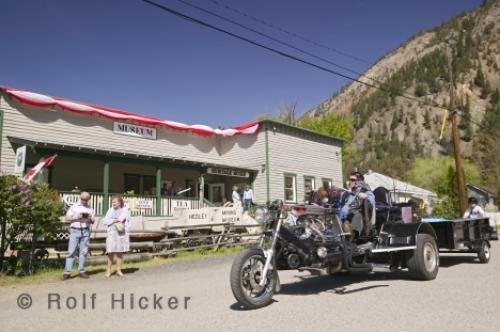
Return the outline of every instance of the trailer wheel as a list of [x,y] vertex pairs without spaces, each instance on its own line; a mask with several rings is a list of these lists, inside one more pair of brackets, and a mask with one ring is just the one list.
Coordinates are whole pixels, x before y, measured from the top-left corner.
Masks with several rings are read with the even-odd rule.
[[478,253],[478,257],[480,262],[485,264],[489,262],[491,254],[490,252],[490,248],[486,240],[481,243],[480,251]]
[[416,241],[416,248],[407,261],[408,270],[411,277],[420,280],[432,280],[436,278],[439,268],[439,252],[434,238],[430,234],[417,234]]

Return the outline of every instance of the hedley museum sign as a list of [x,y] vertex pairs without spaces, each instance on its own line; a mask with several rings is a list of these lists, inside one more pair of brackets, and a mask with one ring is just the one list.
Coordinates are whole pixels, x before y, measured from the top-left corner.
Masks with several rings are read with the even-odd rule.
[[233,169],[228,168],[211,167],[207,168],[207,174],[223,175],[228,176],[239,177],[248,178],[250,173],[245,171]]
[[114,122],[113,132],[119,134],[137,137],[149,139],[154,140],[157,138],[156,133],[156,128],[135,125],[133,124],[117,122]]

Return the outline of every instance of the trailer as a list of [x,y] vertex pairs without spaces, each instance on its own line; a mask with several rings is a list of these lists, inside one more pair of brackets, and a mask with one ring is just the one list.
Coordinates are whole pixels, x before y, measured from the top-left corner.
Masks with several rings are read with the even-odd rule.
[[484,218],[468,219],[453,219],[431,218],[424,218],[422,221],[429,223],[434,228],[437,238],[437,242],[440,252],[445,253],[477,253],[480,263],[488,263],[491,257],[490,244],[490,240],[498,240],[498,232],[490,226],[489,218]]

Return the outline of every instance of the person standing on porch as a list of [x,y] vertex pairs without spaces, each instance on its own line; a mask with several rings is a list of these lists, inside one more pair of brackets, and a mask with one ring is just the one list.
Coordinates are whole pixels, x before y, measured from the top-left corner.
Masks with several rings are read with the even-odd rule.
[[251,208],[254,198],[253,191],[250,187],[249,185],[245,185],[245,189],[243,194],[244,210],[245,211]]
[[163,196],[167,196],[169,192],[169,189],[167,184],[166,181],[163,185],[163,187],[161,189],[161,195]]
[[85,270],[85,266],[86,256],[88,252],[88,245],[90,234],[90,225],[94,223],[95,219],[95,211],[89,206],[90,194],[87,192],[82,192],[78,203],[72,205],[67,212],[65,218],[66,222],[70,223],[70,232],[68,248],[68,256],[66,257],[65,270],[62,279],[67,281],[71,276],[71,272],[78,248],[79,248],[78,271],[80,277],[85,278],[89,277]]
[[112,206],[107,212],[103,222],[107,227],[106,250],[108,257],[108,261],[105,276],[110,278],[112,265],[116,261],[117,275],[121,277],[124,275],[121,270],[123,259],[123,253],[130,251],[129,229],[130,227],[130,217],[128,208],[124,206],[124,202],[122,196],[113,196],[111,202]]
[[242,204],[240,195],[238,191],[238,186],[233,186],[232,199],[234,208],[235,207],[240,207]]

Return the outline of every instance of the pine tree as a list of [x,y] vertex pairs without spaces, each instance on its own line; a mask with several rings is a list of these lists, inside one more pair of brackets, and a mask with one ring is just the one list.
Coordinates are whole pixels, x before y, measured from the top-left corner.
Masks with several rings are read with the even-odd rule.
[[463,107],[463,112],[459,126],[459,128],[463,130],[462,138],[463,140],[468,142],[472,139],[472,135],[473,135],[471,122],[470,99],[469,95],[467,95],[465,104]]
[[474,84],[479,87],[483,87],[485,83],[485,79],[484,74],[483,74],[481,65],[479,65],[474,81]]
[[495,105],[500,103],[500,91],[497,87],[494,92],[491,94],[490,101],[492,105]]
[[431,121],[430,116],[429,109],[425,109],[424,116],[424,120],[423,124],[424,128],[429,129],[431,129]]
[[482,88],[480,97],[483,99],[487,99],[487,98],[491,91],[491,87],[489,81],[487,80],[485,80]]
[[392,131],[397,127],[399,123],[398,117],[398,113],[397,111],[393,113],[393,117],[390,125],[390,130]]
[[405,118],[405,124],[404,122],[405,130],[405,136],[408,137],[411,135],[411,128],[409,124],[408,118]]

